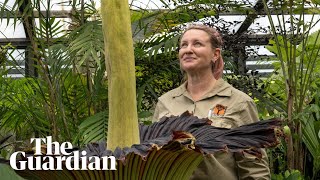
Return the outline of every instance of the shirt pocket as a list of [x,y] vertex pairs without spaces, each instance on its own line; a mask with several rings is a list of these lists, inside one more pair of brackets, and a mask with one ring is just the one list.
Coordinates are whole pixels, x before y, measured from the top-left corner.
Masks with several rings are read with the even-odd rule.
[[212,123],[211,125],[216,127],[227,128],[231,129],[232,128],[236,127],[235,122],[230,119],[223,117],[212,117],[209,119],[213,122]]

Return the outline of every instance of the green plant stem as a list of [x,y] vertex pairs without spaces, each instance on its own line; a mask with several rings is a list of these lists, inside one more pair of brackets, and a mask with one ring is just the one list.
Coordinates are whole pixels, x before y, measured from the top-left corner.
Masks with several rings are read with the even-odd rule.
[[[292,113],[292,107],[293,103],[292,94],[291,95],[292,92],[288,76],[286,72],[285,63],[281,52],[280,43],[278,38],[276,29],[271,16],[270,10],[266,1],[268,0],[263,0],[264,8],[271,26],[271,30],[273,34],[277,47],[278,54],[284,79],[285,79],[285,83],[288,101],[287,104],[288,125],[292,128],[293,128]],[[293,141],[292,136],[290,136],[289,138],[288,136],[287,155],[287,162],[289,169],[293,169],[294,167],[294,160]]]
[[[271,29],[272,32],[274,37],[278,37],[277,36],[277,34],[274,23],[273,22],[270,11],[266,2],[268,0],[263,0],[264,7],[267,14],[268,19],[270,23]],[[283,61],[279,61],[281,62],[281,66],[283,74],[285,80],[287,81],[288,77],[287,79],[287,74],[285,70],[285,66]],[[283,60],[283,58],[281,52],[280,46],[277,46],[277,50],[279,53],[279,59],[282,60]],[[276,38],[275,39],[276,44],[280,44],[278,39]],[[288,92],[288,88],[286,83],[286,88]]]
[[117,147],[123,148],[124,147],[129,147],[134,144],[139,144],[138,115],[137,117],[136,97],[135,70],[134,59],[133,42],[132,37],[130,12],[127,0],[101,0],[102,5],[101,9],[102,17],[102,25],[104,34],[106,58],[106,65],[108,76],[108,92],[109,112],[107,148],[113,150]]
[[[309,62],[307,66],[306,76],[305,81],[303,84],[305,88],[301,89],[304,90],[301,92],[302,96],[303,100],[304,99],[306,95],[307,89],[309,89],[310,83],[311,85],[312,75],[313,71],[315,67],[315,63],[317,62],[317,57],[319,54],[320,49],[318,47],[316,50],[317,51],[315,55],[313,54],[315,50],[315,47],[314,49],[313,47],[312,52],[307,56],[310,57]],[[314,46],[316,46],[317,41],[318,42],[320,35],[320,31],[318,31]],[[314,55],[314,59],[310,59],[313,57]],[[305,102],[303,101],[301,101],[301,103]],[[304,47],[303,49],[305,49]],[[302,107],[302,103],[301,105]]]

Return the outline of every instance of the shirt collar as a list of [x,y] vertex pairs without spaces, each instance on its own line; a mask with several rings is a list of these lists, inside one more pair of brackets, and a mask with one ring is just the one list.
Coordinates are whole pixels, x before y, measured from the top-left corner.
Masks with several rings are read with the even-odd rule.
[[[231,88],[232,86],[221,78],[217,80],[216,84],[211,91],[210,91],[201,99],[204,99],[212,97],[216,95],[219,96],[224,96],[228,97],[232,95]],[[173,94],[173,98],[178,97],[182,95],[183,95],[189,98],[190,99],[192,99],[186,88],[187,82],[187,81],[178,87],[177,91]]]

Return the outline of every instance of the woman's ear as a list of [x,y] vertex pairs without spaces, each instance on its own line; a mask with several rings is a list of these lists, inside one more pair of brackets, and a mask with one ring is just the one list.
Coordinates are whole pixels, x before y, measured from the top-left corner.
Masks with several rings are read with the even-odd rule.
[[215,48],[213,52],[213,58],[214,64],[221,56],[221,49],[219,48]]
[[224,64],[223,59],[221,54],[221,50],[220,48],[216,48],[213,55],[214,57],[214,61],[213,74],[215,78],[215,79],[219,80],[218,79],[222,77],[224,66]]

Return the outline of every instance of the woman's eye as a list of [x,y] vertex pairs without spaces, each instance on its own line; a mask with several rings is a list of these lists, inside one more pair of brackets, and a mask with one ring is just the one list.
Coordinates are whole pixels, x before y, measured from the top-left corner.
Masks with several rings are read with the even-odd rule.
[[199,42],[197,42],[195,43],[194,44],[195,47],[200,47],[201,45],[201,43]]
[[181,43],[180,48],[184,48],[187,47],[187,44],[182,44]]

